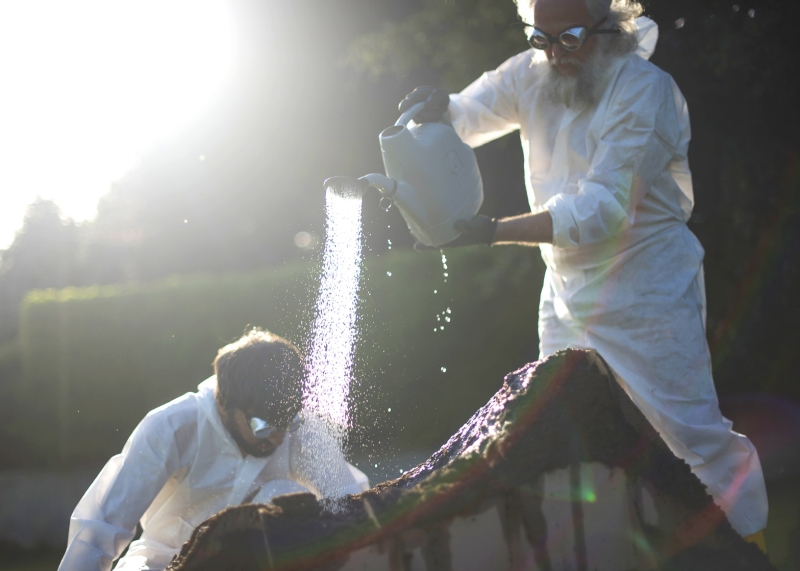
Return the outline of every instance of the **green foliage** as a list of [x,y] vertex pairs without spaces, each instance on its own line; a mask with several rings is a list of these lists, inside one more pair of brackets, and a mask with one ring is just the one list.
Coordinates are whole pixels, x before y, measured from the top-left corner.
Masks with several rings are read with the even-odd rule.
[[[304,346],[318,287],[316,265],[307,263],[255,274],[183,277],[148,284],[39,291],[29,295],[23,304],[21,328],[22,380],[14,399],[19,412],[4,423],[17,436],[10,450],[25,454],[27,464],[64,465],[105,459],[119,451],[133,428],[148,411],[190,390],[213,372],[210,365],[218,348],[238,337],[248,324],[263,326]],[[449,256],[449,281],[445,283],[439,254],[408,252],[367,259],[362,278],[359,343],[357,347],[353,398],[355,417],[354,447],[428,447],[440,444],[500,387],[503,374],[536,358],[536,300],[542,273],[537,250],[509,248],[462,251]]]
[[293,326],[302,307],[308,307],[310,290],[309,267],[286,267],[272,272],[242,276],[175,278],[151,284],[66,289],[31,293],[23,304],[21,325],[22,385],[18,401],[25,413],[19,421],[25,441],[39,461],[60,462],[94,459],[118,450],[134,426],[148,410],[193,389],[212,372],[210,366],[218,348],[237,337],[249,323],[267,324],[277,333],[296,339],[298,332]]
[[9,459],[13,457],[21,458],[21,452],[18,448],[18,439],[15,433],[17,428],[13,422],[9,422],[13,417],[17,408],[16,396],[20,380],[20,351],[19,344],[15,341],[0,345],[0,417],[0,453],[0,459],[4,458]]
[[388,72],[404,77],[418,68],[429,68],[440,76],[440,86],[453,90],[461,89],[484,71],[496,67],[498,58],[509,57],[527,47],[521,26],[512,25],[519,22],[513,2],[492,0],[428,0],[422,9],[400,22],[385,22],[378,31],[361,36],[352,43],[348,51],[348,63],[356,70],[369,73],[373,80]]

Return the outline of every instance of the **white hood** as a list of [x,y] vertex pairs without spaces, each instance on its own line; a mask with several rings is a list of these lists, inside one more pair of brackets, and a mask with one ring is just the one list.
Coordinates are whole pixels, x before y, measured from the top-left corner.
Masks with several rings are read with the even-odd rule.
[[640,17],[635,20],[635,24],[637,28],[637,36],[638,46],[635,53],[644,59],[649,60],[655,50],[659,35],[657,24],[652,20],[646,17]]

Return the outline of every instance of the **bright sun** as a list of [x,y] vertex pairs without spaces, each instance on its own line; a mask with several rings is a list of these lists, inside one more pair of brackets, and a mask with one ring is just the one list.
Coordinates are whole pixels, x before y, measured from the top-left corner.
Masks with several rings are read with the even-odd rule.
[[93,216],[98,198],[108,190],[110,184],[135,165],[137,153],[200,115],[228,78],[232,59],[232,20],[224,0],[0,0],[0,130],[0,249],[7,247],[21,223],[24,209],[37,195],[55,200],[66,215],[80,221]]

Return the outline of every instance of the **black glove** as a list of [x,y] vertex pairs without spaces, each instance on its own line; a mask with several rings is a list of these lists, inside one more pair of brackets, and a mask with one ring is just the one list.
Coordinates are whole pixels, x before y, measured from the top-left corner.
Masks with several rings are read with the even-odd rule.
[[428,86],[416,88],[401,101],[398,107],[399,111],[403,113],[418,103],[425,102],[425,107],[413,119],[418,123],[433,122],[437,122],[441,121],[448,108],[449,102],[449,95],[447,91],[441,89]]
[[497,220],[483,215],[476,215],[472,220],[458,220],[454,225],[455,229],[462,234],[454,240],[438,247],[432,247],[415,242],[414,249],[418,251],[433,250],[437,250],[441,248],[460,247],[481,244],[490,245],[493,241],[497,225]]

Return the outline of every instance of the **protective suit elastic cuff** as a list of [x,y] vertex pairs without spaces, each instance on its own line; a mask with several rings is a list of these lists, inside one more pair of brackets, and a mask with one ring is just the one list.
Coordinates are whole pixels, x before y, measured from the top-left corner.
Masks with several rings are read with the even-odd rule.
[[553,246],[561,248],[576,248],[579,244],[579,231],[567,206],[560,195],[553,197],[545,203],[544,208],[551,215],[553,226]]

